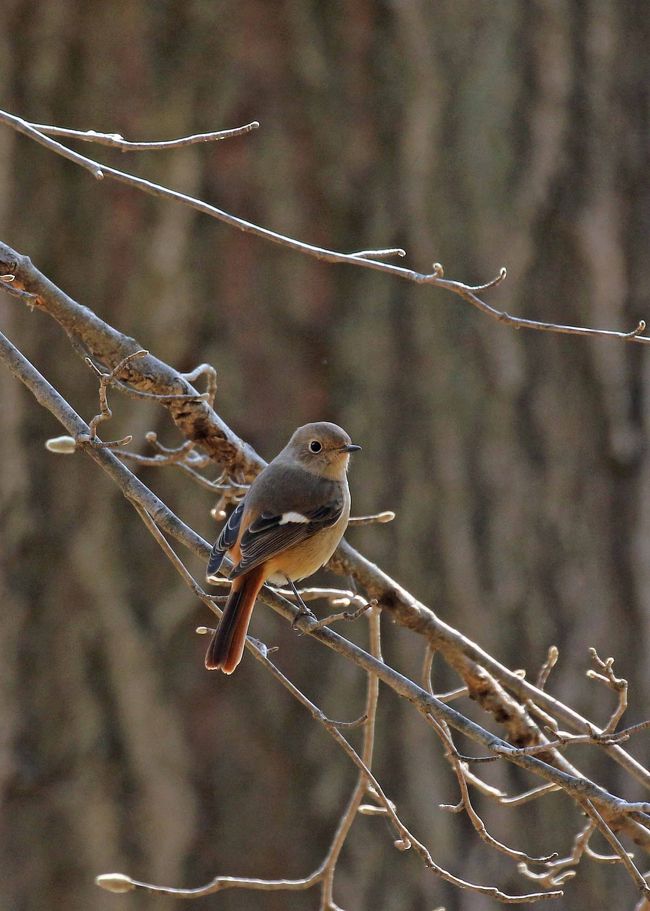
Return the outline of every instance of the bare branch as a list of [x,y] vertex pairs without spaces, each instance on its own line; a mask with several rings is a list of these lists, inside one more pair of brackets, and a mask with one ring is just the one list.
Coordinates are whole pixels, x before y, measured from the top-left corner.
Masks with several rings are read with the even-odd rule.
[[547,888],[560,887],[576,875],[575,867],[579,864],[587,849],[589,840],[593,834],[596,827],[594,821],[589,821],[583,829],[575,836],[572,849],[568,855],[548,863],[547,869],[541,872],[534,872],[529,869],[526,863],[520,863],[517,868],[521,874]]
[[519,806],[546,795],[553,792],[560,790],[559,786],[555,784],[545,784],[531,789],[518,795],[511,797],[505,797],[500,798],[499,802],[505,805],[514,806]]
[[352,253],[348,256],[364,259],[378,259],[394,257],[404,257],[407,255],[405,250],[401,248],[387,248],[389,249],[371,250],[366,250]]
[[204,363],[199,365],[193,370],[187,373],[182,373],[181,376],[189,382],[193,383],[202,376],[206,376],[206,390],[207,400],[211,406],[214,406],[217,392],[217,373],[214,367],[208,363]]
[[395,513],[392,511],[385,511],[380,513],[366,516],[352,517],[348,520],[348,526],[360,526],[372,524],[383,524],[391,522],[395,519]]
[[[647,813],[650,804],[624,802],[598,786],[574,773],[554,767],[531,756],[517,755],[517,750],[468,720],[362,650],[336,635],[333,631],[319,626],[315,619],[302,618],[298,624],[304,632],[310,632],[324,644],[345,655],[369,673],[375,675],[413,703],[423,714],[428,713],[460,730],[502,757],[561,787],[581,805],[584,799],[590,799],[610,825],[623,826],[641,837],[647,837],[647,832],[638,821],[634,821],[635,828],[630,829],[632,813]],[[165,507],[143,486],[135,486],[136,479],[118,462],[121,474],[113,463],[111,454],[97,447],[102,444],[92,438],[90,430],[45,381],[6,340],[2,340],[0,354],[14,372],[34,393],[42,403],[60,417],[64,425],[77,439],[85,437],[84,449],[114,477],[128,496],[146,502],[146,510],[153,519],[205,557],[209,546],[190,531],[189,537],[181,523],[175,524]],[[472,643],[465,642],[463,648],[456,651],[452,666],[463,668],[463,675],[469,670],[470,690],[476,692],[477,680],[485,684],[488,675],[476,677],[479,668],[467,668],[463,661],[478,648]],[[295,620],[297,610],[274,593],[266,591],[263,598],[285,616]],[[382,589],[382,601],[398,618],[400,611],[394,609],[403,595],[391,580],[387,581],[395,587]],[[427,627],[430,621],[428,610],[407,596],[403,601],[414,609],[409,619]],[[537,701],[549,704],[558,716],[566,707],[527,684]],[[445,626],[436,626],[435,643],[449,661],[450,644],[441,634]],[[362,581],[367,569],[361,557],[357,555],[360,567],[354,575]],[[370,574],[371,584],[367,587],[371,593],[381,575],[378,570]],[[402,832],[398,841],[403,848],[408,840]],[[596,728],[585,721],[591,736]],[[519,687],[526,683],[514,674]],[[260,650],[262,657],[269,652]]]
[[[334,650],[345,655],[365,670],[374,673],[396,692],[409,700],[425,717],[431,714],[485,746],[498,755],[559,786],[576,800],[591,799],[606,811],[617,826],[630,826],[629,812],[647,812],[647,804],[632,804],[617,798],[595,783],[560,770],[532,756],[521,755],[510,745],[439,701],[412,682],[328,628],[318,628],[313,633],[314,637]],[[84,448],[117,482],[127,497],[139,501],[155,521],[205,559],[210,551],[210,546],[179,520],[107,450],[94,447],[89,441]],[[87,432],[88,428],[61,397],[7,339],[0,334],[0,358],[20,380],[32,390],[39,401],[56,415],[67,429],[76,436]],[[298,619],[299,610],[266,586],[262,593],[263,600],[307,633],[318,623],[317,619],[303,616]],[[638,841],[648,841],[649,833],[635,822],[634,834]]]
[[556,645],[551,645],[548,650],[547,657],[544,663],[540,669],[536,683],[537,689],[544,690],[546,683],[551,672],[558,660],[559,656],[559,651]]
[[616,677],[613,670],[614,659],[610,657],[602,662],[595,648],[590,648],[589,650],[593,661],[600,672],[589,670],[585,673],[590,678],[602,681],[618,695],[618,704],[605,727],[600,733],[606,735],[614,732],[627,707],[628,701],[628,684],[626,679]]
[[[481,839],[490,846],[512,858],[537,863],[545,863],[558,855],[554,854],[541,857],[533,857],[522,851],[511,848],[496,839],[488,833],[484,823],[474,808],[471,802],[467,785],[465,770],[446,724],[429,715],[429,720],[431,724],[443,743],[445,756],[452,766],[457,778],[461,794],[460,808],[465,810],[475,830]],[[459,807],[440,806],[444,809],[450,809],[455,812]]]
[[[477,292],[493,288],[505,279],[507,271],[503,267],[497,276],[489,282],[474,286],[444,278],[443,268],[436,262],[431,273],[421,273],[358,254],[346,254],[318,247],[286,236],[254,224],[217,208],[203,201],[97,162],[75,152],[48,136],[35,125],[8,112],[0,111],[0,122],[23,134],[87,170],[97,179],[109,177],[155,196],[174,200],[243,231],[325,262],[351,264],[387,273],[420,285],[432,285],[458,295],[485,315],[513,328],[577,335],[613,338],[645,344],[650,342],[650,337],[644,336],[645,323],[642,319],[634,330],[626,332],[565,325],[516,317],[490,306],[477,296]],[[381,255],[387,252],[375,251]],[[360,251],[369,254],[373,251]]]
[[[348,607],[353,604],[357,606],[366,608],[368,604],[365,598],[351,591],[347,590],[332,588],[308,587],[299,589],[299,594],[303,601],[307,602],[321,599],[325,599],[335,606]],[[279,588],[275,590],[284,597],[295,603],[296,599],[294,592],[288,589]]]
[[[533,700],[537,710],[552,713],[575,731],[592,734],[594,726],[571,708],[538,689],[498,662],[476,644],[445,623],[378,568],[343,541],[329,566],[342,574],[350,575],[401,624],[425,636],[467,683],[473,697],[486,709],[496,714],[514,739],[523,742],[520,718],[495,680],[522,701]],[[73,342],[83,340],[83,347],[90,347],[94,356],[108,363],[115,363],[115,350],[127,353],[140,347],[66,296],[33,267],[29,260],[0,243],[0,271],[15,275],[21,286],[37,293],[37,305],[54,317],[65,329]],[[234,483],[253,477],[264,464],[257,454],[234,434],[205,402],[196,402],[180,407],[172,403],[164,403],[176,425],[188,439],[194,439],[216,461],[225,464]],[[165,364],[150,355],[130,367],[129,382],[141,388],[172,392],[187,389],[187,381]],[[650,773],[635,759],[617,745],[603,747],[617,762],[642,783],[650,788]],[[531,724],[528,728],[533,735],[536,729]],[[536,734],[529,743],[538,742]],[[206,486],[213,483],[200,479]],[[226,498],[234,494],[225,491]]]
[[469,691],[468,687],[464,686],[462,687],[458,687],[445,693],[435,694],[435,698],[444,703],[448,703],[460,698],[468,695]]
[[636,884],[640,892],[647,900],[650,899],[650,888],[642,875],[634,863],[631,856],[625,850],[617,837],[591,800],[586,799],[582,805],[587,814],[595,824],[598,829],[604,836],[613,848],[615,853],[619,858]]
[[[86,362],[94,371],[99,379],[99,397],[100,411],[89,423],[89,436],[94,441],[97,436],[96,428],[99,424],[112,418],[112,411],[108,405],[107,394],[107,389],[113,382],[116,377],[132,360],[146,356],[148,351],[141,349],[126,355],[109,373],[103,373],[94,363],[90,357],[85,358]],[[127,438],[118,442],[122,446]],[[133,437],[128,437],[129,442]]]
[[166,455],[161,453],[151,456],[146,456],[134,452],[124,451],[116,451],[117,455],[127,460],[150,467],[164,467],[169,465],[178,464],[185,456],[190,449],[195,445],[193,441],[187,441],[181,448],[172,453]]
[[241,127],[220,131],[197,134],[166,141],[135,142],[125,140],[120,134],[112,133],[101,133],[93,130],[83,131],[41,124],[33,124],[34,129],[45,135],[89,142],[119,149],[124,152],[131,151],[154,151],[174,149],[195,144],[219,141],[247,134],[260,127],[259,121],[254,121]]
[[316,622],[311,631],[315,631],[340,621],[354,621],[358,619],[367,611],[377,606],[377,602],[375,598],[373,600],[361,605],[352,611],[344,611],[330,615]]

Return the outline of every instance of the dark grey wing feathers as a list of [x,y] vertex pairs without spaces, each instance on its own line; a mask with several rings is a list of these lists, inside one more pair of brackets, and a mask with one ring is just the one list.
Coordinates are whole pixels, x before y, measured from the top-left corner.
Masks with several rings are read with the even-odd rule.
[[275,555],[305,540],[325,528],[332,526],[340,519],[344,506],[342,494],[330,502],[308,511],[300,511],[306,521],[286,521],[286,514],[278,515],[263,513],[251,523],[243,534],[240,541],[241,558],[239,563],[230,574],[230,578],[234,578],[251,569]]
[[229,517],[212,549],[209,559],[206,574],[209,577],[217,574],[221,566],[225,552],[236,542],[244,509],[244,503],[243,499]]

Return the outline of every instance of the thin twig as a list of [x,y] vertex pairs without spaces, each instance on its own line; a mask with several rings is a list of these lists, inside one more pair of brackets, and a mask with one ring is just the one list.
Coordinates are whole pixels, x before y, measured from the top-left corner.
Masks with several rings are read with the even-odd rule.
[[16,287],[12,284],[15,280],[15,276],[11,274],[0,275],[0,282],[2,282],[2,287],[5,292],[22,300],[33,310],[33,303],[36,299],[36,295]]
[[536,683],[537,689],[544,690],[546,683],[551,672],[558,660],[559,656],[559,651],[556,645],[551,645],[548,650],[547,656],[540,670]]
[[[364,774],[359,773],[358,781],[341,817],[327,855],[322,864],[323,876],[321,891],[321,911],[329,911],[336,908],[333,899],[333,882],[335,869],[343,846],[355,819],[367,788],[367,781]],[[376,718],[379,690],[379,682],[375,675],[367,674],[367,684],[366,705],[364,714],[365,724],[361,757],[367,768],[371,768],[374,748],[376,727]],[[370,653],[379,661],[383,660],[381,652],[381,632],[380,621],[381,613],[378,608],[368,614],[369,625]]]
[[545,784],[531,789],[518,795],[510,797],[505,796],[500,798],[499,802],[508,806],[519,806],[556,791],[561,790],[558,784]]
[[131,151],[156,151],[174,149],[195,144],[219,141],[247,134],[260,127],[259,121],[254,121],[241,127],[220,131],[196,134],[171,140],[141,142],[127,141],[118,133],[101,133],[93,130],[83,131],[41,124],[33,124],[34,129],[45,135],[89,142],[119,149],[124,152]]
[[366,612],[377,605],[377,601],[373,600],[361,605],[352,611],[344,611],[332,614],[318,621],[311,629],[315,631],[319,630],[336,622],[343,621],[354,621],[358,619]]
[[594,822],[596,826],[613,848],[615,853],[619,858],[636,884],[640,892],[646,899],[650,898],[650,887],[634,863],[634,862],[606,821],[591,800],[585,799],[582,804],[583,808],[587,814]]
[[[333,588],[311,587],[301,588],[299,590],[299,594],[303,601],[307,602],[316,600],[325,599],[335,606],[349,607],[354,603],[358,607],[364,607],[368,604],[367,600],[360,595],[348,590]],[[289,589],[281,588],[275,590],[284,597],[296,603],[297,599],[293,591]]]
[[[330,564],[336,571],[353,576],[371,596],[376,597],[389,609],[393,618],[403,625],[414,628],[436,645],[449,663],[474,685],[477,672],[481,675],[481,689],[472,693],[486,709],[496,713],[508,729],[513,713],[503,704],[504,695],[498,692],[499,683],[522,702],[530,699],[580,733],[591,733],[595,726],[570,707],[536,688],[500,663],[476,644],[443,621],[378,568],[343,541]],[[91,350],[100,360],[109,361],[120,348],[127,351],[135,344],[85,308],[70,299],[35,268],[29,259],[0,243],[0,264],[6,273],[15,274],[23,286],[37,293],[38,306],[66,327],[80,326],[69,336],[76,350]],[[227,465],[232,472],[241,474],[241,479],[253,477],[264,464],[258,455],[234,434],[206,404],[202,403],[183,409],[167,406],[174,422],[188,438],[198,439],[216,461]],[[149,356],[140,375],[134,364],[130,381],[149,388],[156,382],[163,389],[176,388],[185,382],[178,373],[162,362]],[[608,754],[642,784],[650,787],[650,772],[617,744],[603,747]],[[105,470],[114,471],[112,464],[99,462]],[[488,688],[483,685],[490,675],[494,679]],[[164,519],[177,529],[170,514]],[[24,366],[14,364],[17,370],[24,376]],[[11,363],[15,353],[8,356]],[[641,833],[634,831],[637,840]],[[34,381],[38,390],[40,381]]]
[[349,256],[357,258],[363,258],[378,259],[394,257],[404,257],[407,255],[405,250],[401,248],[387,248],[389,249],[370,250],[366,250],[350,253]]
[[129,497],[131,503],[138,513],[150,533],[159,545],[170,562],[191,590],[217,617],[221,617],[222,611],[215,606],[215,599],[202,589],[177,555],[148,512],[135,498]]
[[[364,670],[373,672],[396,692],[411,701],[423,715],[433,714],[472,739],[497,752],[501,756],[561,787],[574,797],[588,798],[611,803],[611,808],[625,812],[628,807],[638,809],[644,805],[630,804],[615,797],[593,782],[575,777],[533,757],[518,755],[514,747],[434,698],[421,688],[382,662],[378,662],[364,650],[327,628],[314,631],[314,638],[348,657]],[[210,545],[177,517],[110,452],[89,445],[84,449],[116,482],[126,496],[140,503],[159,526],[204,559],[210,554]],[[76,437],[88,431],[88,427],[60,395],[14,346],[0,332],[0,359],[34,394],[39,402],[58,418],[71,435]],[[296,620],[297,608],[266,586],[261,593],[264,600],[289,620]],[[303,616],[297,623],[303,632],[310,633],[317,621]]]
[[[94,441],[97,436],[96,428],[99,424],[112,418],[112,411],[108,405],[107,390],[117,376],[132,360],[146,356],[148,351],[141,349],[124,356],[109,373],[103,373],[94,363],[90,357],[86,357],[86,362],[99,378],[99,396],[100,412],[93,417],[89,423],[89,437]],[[121,441],[117,441],[112,445],[123,445],[126,440],[130,441],[132,436]]]
[[570,879],[576,876],[576,869],[588,847],[588,843],[596,828],[595,822],[590,820],[582,830],[576,834],[571,851],[567,856],[550,861],[546,866],[546,870],[539,872],[531,871],[525,862],[519,864],[518,869],[521,874],[547,888],[561,887]]
[[[592,735],[588,734],[576,735],[557,730],[553,731],[556,738],[543,743],[520,748],[512,748],[521,755],[538,755],[546,752],[550,749],[562,750],[572,745],[594,745],[603,747],[628,741],[632,735],[650,727],[650,719],[616,733],[605,734],[599,732]],[[473,761],[482,761],[484,757],[473,758]]]
[[217,371],[213,366],[207,363],[202,363],[191,371],[180,375],[189,382],[193,383],[202,376],[206,376],[206,392],[207,400],[213,408],[217,392]]
[[437,650],[430,640],[426,642],[426,643],[421,674],[421,686],[431,695],[433,695],[433,687],[431,678],[433,661]]
[[395,520],[396,514],[392,511],[384,511],[379,513],[365,516],[351,517],[348,521],[348,526],[361,526],[375,524],[385,524]]
[[[623,815],[633,808],[643,810],[646,804],[633,805],[612,796],[592,782],[569,775],[531,757],[509,756],[506,744],[457,713],[438,702],[419,688],[384,665],[373,660],[371,656],[344,640],[328,629],[320,629],[315,634],[321,641],[353,658],[361,667],[374,672],[397,691],[408,698],[422,711],[431,712],[489,747],[497,746],[501,755],[561,786],[575,798],[592,797],[602,805]],[[12,371],[33,390],[39,401],[59,416],[68,431],[75,434],[89,431],[61,398],[7,340],[0,337],[0,353]],[[119,482],[125,492],[135,492],[149,501],[153,496],[118,462],[115,466],[110,453],[89,445],[86,451]],[[207,554],[209,546],[174,517],[169,516],[164,504],[156,499],[154,509],[149,511],[156,521],[165,522],[171,533],[183,540],[203,555]],[[305,618],[300,623],[309,633],[309,622]],[[295,608],[289,608],[289,616],[295,616]],[[286,614],[287,607],[282,607],[282,612]],[[266,597],[274,601],[268,593]]]
[[436,262],[431,273],[422,273],[356,254],[344,254],[297,240],[247,221],[198,199],[99,163],[75,152],[40,131],[37,126],[8,112],[0,111],[1,122],[87,170],[97,179],[109,177],[155,196],[174,200],[243,231],[325,262],[355,265],[386,273],[420,285],[432,285],[456,294],[487,316],[501,323],[515,328],[576,335],[613,338],[646,344],[650,342],[650,337],[644,336],[646,324],[642,319],[633,330],[626,332],[565,325],[516,317],[492,307],[476,295],[481,292],[495,287],[506,278],[506,271],[503,267],[496,277],[485,283],[473,286],[444,278],[443,268]]
[[618,678],[614,673],[613,669],[614,659],[610,657],[603,661],[599,656],[596,649],[592,647],[589,651],[593,661],[600,672],[589,670],[585,674],[592,679],[600,680],[618,695],[618,703],[605,727],[600,733],[606,735],[614,732],[621,718],[627,709],[628,699],[628,682],[623,678]]
[[466,686],[462,686],[446,692],[444,693],[434,694],[436,699],[444,703],[449,703],[457,699],[469,695],[469,688]]
[[[443,743],[445,756],[451,764],[456,776],[459,786],[461,795],[460,808],[464,808],[475,830],[481,839],[491,847],[512,858],[535,863],[546,863],[558,854],[553,854],[540,857],[533,857],[522,851],[511,848],[489,834],[483,821],[472,805],[463,766],[446,724],[429,715],[428,720]],[[444,805],[440,806],[444,809],[457,809]]]

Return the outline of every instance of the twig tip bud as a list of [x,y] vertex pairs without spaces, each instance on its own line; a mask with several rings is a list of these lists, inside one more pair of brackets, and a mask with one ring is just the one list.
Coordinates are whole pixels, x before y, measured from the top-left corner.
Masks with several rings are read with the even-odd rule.
[[63,435],[58,437],[48,439],[45,443],[45,448],[49,451],[59,454],[73,454],[76,450],[76,440],[72,437],[67,435]]
[[406,838],[402,838],[395,841],[394,845],[398,850],[403,851],[408,851],[411,847],[411,842]]
[[135,885],[131,879],[124,874],[116,873],[98,875],[95,880],[96,885],[112,893],[123,893],[131,891],[135,889]]

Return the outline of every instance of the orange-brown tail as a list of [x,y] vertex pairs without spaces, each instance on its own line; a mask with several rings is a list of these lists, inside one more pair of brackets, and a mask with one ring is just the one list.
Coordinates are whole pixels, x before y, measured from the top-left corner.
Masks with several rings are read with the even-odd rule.
[[262,565],[235,579],[228,597],[219,626],[212,639],[205,658],[205,665],[208,670],[220,669],[226,674],[232,674],[240,662],[242,657],[248,628],[257,596],[265,580],[264,566]]

